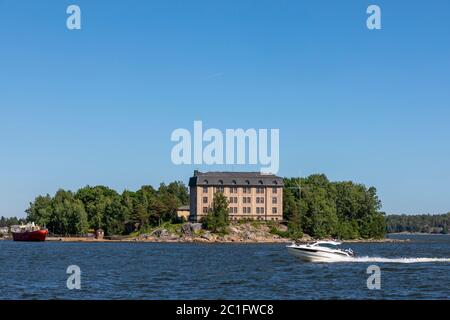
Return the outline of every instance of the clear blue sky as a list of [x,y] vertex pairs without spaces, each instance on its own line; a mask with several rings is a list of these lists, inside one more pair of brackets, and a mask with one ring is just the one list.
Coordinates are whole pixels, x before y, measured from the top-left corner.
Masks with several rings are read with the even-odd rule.
[[[126,189],[134,190],[145,184],[158,185],[160,181],[187,180],[196,166],[174,166],[170,158],[170,133],[177,128],[192,128],[193,120],[201,120],[207,128],[280,128],[280,175],[288,176],[326,173],[331,180],[352,180],[377,187],[387,213],[450,212],[450,2],[446,0],[420,1],[266,1],[262,0],[180,1],[44,1],[0,0],[0,216],[23,216],[28,203],[40,194],[53,193],[59,188],[75,190],[86,185],[104,184],[120,191]],[[366,27],[366,9],[369,4],[379,4],[382,10],[382,31],[369,31]],[[82,31],[69,31],[66,27],[66,9],[69,4],[78,4],[82,11]],[[200,170],[255,169],[244,167],[204,167]]]

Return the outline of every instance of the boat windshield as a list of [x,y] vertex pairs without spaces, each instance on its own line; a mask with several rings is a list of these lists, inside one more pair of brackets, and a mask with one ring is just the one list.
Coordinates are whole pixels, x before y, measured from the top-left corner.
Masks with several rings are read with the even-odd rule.
[[319,245],[315,245],[317,246],[324,247],[331,249],[339,249],[338,245],[339,247],[339,245],[327,243],[323,243]]
[[311,245],[314,246],[321,246],[331,248],[333,248],[342,244],[342,243],[334,241],[318,241]]

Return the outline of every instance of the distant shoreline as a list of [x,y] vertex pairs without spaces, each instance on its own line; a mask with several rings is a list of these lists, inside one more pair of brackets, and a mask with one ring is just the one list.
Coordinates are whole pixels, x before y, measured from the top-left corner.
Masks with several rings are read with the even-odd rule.
[[449,233],[432,233],[414,232],[396,232],[392,233],[387,233],[387,235],[445,235],[450,235]]
[[[173,243],[186,244],[190,243],[195,244],[290,244],[295,241],[288,239],[280,239],[276,241],[272,240],[263,240],[259,241],[251,240],[243,240],[233,241],[227,240],[203,241],[198,239],[186,240],[176,240],[144,239],[132,238],[119,240],[99,239],[85,238],[63,237],[50,237],[45,240],[45,242],[54,242],[77,243]],[[383,239],[364,239],[342,240],[338,240],[344,243],[401,243],[410,242],[410,239],[395,239],[385,238]],[[5,239],[0,239],[0,241],[14,241],[11,239],[3,238]],[[313,240],[307,241],[301,240],[297,243],[305,243],[310,242]]]
[[[200,224],[189,223],[176,225],[168,224],[149,230],[145,233],[134,234],[125,236],[106,236],[97,240],[94,235],[84,236],[59,236],[51,235],[47,236],[46,241],[51,242],[86,243],[207,243],[212,244],[216,243],[263,244],[289,244],[294,241],[289,236],[287,226],[280,224],[271,224],[253,221],[253,222],[238,223],[230,225],[225,233],[214,233],[208,230],[203,229]],[[389,235],[396,235],[391,233],[380,239],[359,239],[337,240],[344,243],[399,243],[411,241],[408,239],[400,239],[389,237]],[[304,233],[303,236],[295,241],[299,243],[309,243],[318,240]],[[411,233],[399,233],[405,235],[414,235]],[[322,240],[336,240],[329,237]]]
[[[155,238],[147,239],[132,238],[122,239],[102,239],[66,237],[50,237],[45,241],[52,242],[84,243],[180,243],[215,244],[289,244],[293,242],[293,240],[285,238],[260,240],[236,239],[231,240],[229,239],[219,239],[212,241],[200,238],[186,239],[153,239]],[[398,239],[384,238],[382,239],[364,239],[342,240],[338,240],[344,243],[400,243],[409,242],[409,239]],[[310,239],[302,239],[297,242],[304,243],[314,241]]]

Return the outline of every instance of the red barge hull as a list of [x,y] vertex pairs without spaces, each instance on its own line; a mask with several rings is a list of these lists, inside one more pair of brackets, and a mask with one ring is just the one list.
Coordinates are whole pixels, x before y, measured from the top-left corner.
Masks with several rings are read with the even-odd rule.
[[38,230],[36,231],[29,231],[17,233],[12,233],[14,242],[15,241],[45,241],[46,237],[48,233],[48,230]]

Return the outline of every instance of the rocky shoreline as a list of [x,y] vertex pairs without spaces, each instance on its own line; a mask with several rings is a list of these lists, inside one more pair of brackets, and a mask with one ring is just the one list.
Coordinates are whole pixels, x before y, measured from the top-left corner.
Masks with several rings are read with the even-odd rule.
[[[148,242],[171,243],[274,243],[282,243],[286,244],[294,242],[289,238],[279,235],[287,231],[286,225],[276,224],[277,225],[258,222],[247,222],[245,223],[238,223],[230,225],[226,234],[216,234],[203,229],[199,223],[187,223],[180,225],[174,225],[164,226],[155,229],[148,233],[145,233],[134,236],[121,236],[105,237],[105,239],[96,239],[92,237],[48,237],[46,241],[79,242]],[[383,238],[385,239],[362,239],[346,240],[342,242],[351,243],[367,242],[374,243],[396,243],[407,242],[410,240]],[[314,241],[312,237],[305,235],[301,238],[295,242],[304,243]]]

